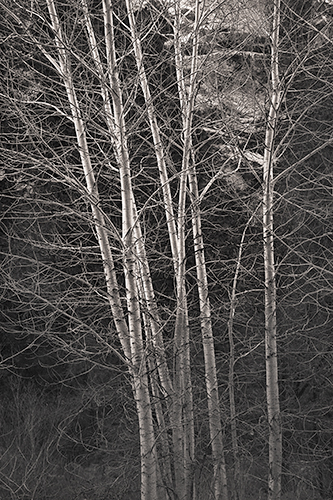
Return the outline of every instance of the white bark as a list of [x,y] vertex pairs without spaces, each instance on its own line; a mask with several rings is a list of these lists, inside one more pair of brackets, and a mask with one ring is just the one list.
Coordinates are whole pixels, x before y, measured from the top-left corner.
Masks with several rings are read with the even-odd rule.
[[[192,463],[194,460],[194,436],[192,432],[193,426],[193,408],[190,367],[189,330],[187,311],[186,284],[185,278],[186,270],[185,236],[186,222],[186,205],[187,183],[189,168],[189,161],[191,141],[191,133],[192,113],[190,110],[191,106],[185,106],[185,96],[180,92],[180,99],[182,107],[183,125],[183,155],[179,186],[178,217],[177,215],[178,253],[177,286],[177,306],[175,330],[175,382],[179,395],[183,395],[178,404],[183,400],[184,427],[185,433],[183,470],[179,469],[177,473],[182,486],[182,498],[191,498],[191,491],[194,488],[192,474]],[[176,64],[178,88],[182,88],[183,84],[181,69],[177,64],[181,64],[181,52],[176,50]],[[176,20],[180,15],[180,5],[176,10]],[[192,79],[192,88],[194,85],[194,79]],[[175,31],[175,38],[179,33]],[[191,100],[194,101],[194,94]],[[181,411],[180,407],[177,411]]]
[[[97,188],[90,159],[83,119],[81,115],[70,68],[70,59],[66,50],[57,13],[53,0],[47,0],[52,26],[54,30],[59,57],[59,66],[66,89],[76,133],[82,164],[84,171],[103,262],[110,303],[116,326],[125,354],[131,360],[131,371],[133,378],[133,389],[136,401],[139,423],[141,458],[141,491],[143,500],[157,500],[157,494],[155,440],[146,366],[143,345],[138,291],[136,285],[135,265],[133,233],[133,194],[126,138],[126,133],[115,56],[113,40],[112,11],[107,1],[103,2],[108,65],[111,87],[119,91],[117,95],[113,94],[114,123],[116,155],[119,161],[122,193],[123,219],[124,268],[127,296],[128,326],[124,319],[109,241],[105,228],[104,218],[100,207]],[[109,125],[111,128],[111,107],[105,89],[105,83],[103,79],[101,88]],[[99,55],[90,38],[94,58],[96,63],[100,65]],[[84,1],[83,6],[87,20],[87,7]],[[88,29],[88,33],[91,37],[93,31]]]
[[167,170],[166,157],[160,132],[156,117],[153,101],[150,90],[144,64],[140,38],[137,32],[135,18],[131,0],[126,0],[126,4],[130,27],[133,46],[138,72],[141,87],[143,92],[154,145],[157,163],[159,171],[161,186],[163,194],[165,210],[165,214],[168,228],[172,254],[174,261],[174,266],[177,270],[177,235],[175,219],[169,180]]
[[149,87],[144,64],[141,43],[137,30],[131,0],[126,1],[132,40],[140,82],[144,97],[156,155],[164,201],[165,211],[177,284],[177,305],[174,344],[175,357],[174,362],[173,403],[172,418],[174,455],[175,489],[179,499],[189,498],[192,490],[192,465],[194,457],[194,434],[193,407],[190,370],[189,339],[189,331],[187,315],[187,302],[185,284],[185,235],[184,222],[187,170],[182,170],[180,181],[180,191],[178,208],[177,229],[176,226],[170,187],[166,164],[166,157]]
[[191,167],[189,177],[190,189],[192,197],[192,225],[198,289],[202,340],[204,354],[205,368],[205,375],[208,407],[209,421],[210,439],[212,451],[214,470],[214,494],[216,500],[227,500],[228,496],[227,479],[223,440],[220,401],[218,390],[218,381],[216,368],[215,349],[210,307],[208,283],[205,259],[203,238],[202,234],[201,225],[200,208],[198,204],[199,195],[194,167]]
[[50,17],[55,36],[55,40],[58,51],[59,63],[57,63],[56,70],[59,71],[63,79],[66,90],[76,134],[82,165],[84,172],[89,199],[93,216],[104,268],[105,277],[109,301],[115,324],[122,346],[125,356],[131,360],[128,330],[127,325],[125,321],[120,299],[119,291],[110,244],[109,245],[108,233],[104,218],[103,213],[100,207],[98,191],[91,163],[86,137],[84,121],[81,115],[80,109],[76,94],[71,72],[70,59],[65,48],[64,42],[58,17],[53,0],[47,0]]
[[117,149],[117,157],[119,164],[122,202],[124,257],[124,268],[128,316],[128,323],[131,347],[132,362],[134,366],[133,375],[133,385],[137,408],[139,422],[141,467],[141,500],[157,500],[157,462],[152,412],[148,382],[146,357],[143,345],[141,322],[141,316],[137,283],[137,260],[135,254],[136,243],[135,239],[134,198],[132,184],[123,107],[116,58],[114,35],[112,6],[110,0],[103,0],[104,25],[106,46],[106,51],[115,125],[115,141]]
[[268,496],[269,500],[280,500],[281,494],[282,437],[279,398],[277,351],[276,330],[276,284],[274,254],[273,199],[274,176],[273,172],[274,156],[274,139],[281,100],[281,91],[279,77],[279,66],[278,62],[279,44],[280,0],[274,0],[274,6],[271,41],[271,101],[266,130],[263,172],[263,230],[264,252],[265,282],[265,332],[266,354],[266,376],[267,406],[269,433],[269,463]]
[[[188,178],[191,200],[192,226],[198,289],[202,338],[205,363],[205,374],[208,405],[210,437],[214,466],[214,498],[226,500],[228,496],[227,481],[222,434],[221,416],[219,400],[213,333],[211,319],[211,313],[208,290],[208,283],[204,251],[204,246],[201,228],[201,219],[198,188],[195,167],[195,160],[192,145],[192,122],[197,82],[198,62],[199,29],[201,14],[201,2],[197,0],[195,7],[195,18],[192,36],[192,51],[190,81],[188,91],[186,91],[183,60],[180,39],[181,11],[178,1],[175,7],[174,42],[176,69],[179,95],[183,120],[183,153],[182,172],[184,191],[185,196],[185,190],[186,176]],[[185,200],[183,200],[182,210],[178,218],[179,222],[185,215]]]
[[[165,352],[163,340],[161,322],[159,318],[158,310],[151,278],[148,260],[146,255],[140,223],[138,216],[134,196],[133,199],[134,234],[136,249],[136,257],[139,264],[138,271],[142,280],[142,287],[141,300],[144,301],[149,313],[149,320],[147,324],[150,325],[152,333],[152,344],[154,348],[153,354],[156,358],[157,367],[164,396],[167,397],[172,393],[172,386],[168,369],[165,357]],[[97,43],[87,5],[86,0],[82,0],[83,8],[88,36],[88,41],[100,82],[107,124],[110,135],[114,142],[116,137],[115,128],[110,97],[108,87],[98,49]],[[118,166],[121,160],[117,158]],[[115,146],[117,152],[120,149]]]

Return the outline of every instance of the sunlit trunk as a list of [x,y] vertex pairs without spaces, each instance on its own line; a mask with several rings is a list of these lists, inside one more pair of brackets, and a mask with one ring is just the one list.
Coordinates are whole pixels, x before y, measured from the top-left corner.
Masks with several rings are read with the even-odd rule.
[[159,170],[161,186],[164,201],[165,213],[171,247],[177,286],[177,301],[174,346],[174,356],[173,405],[171,414],[173,433],[173,444],[175,487],[176,494],[179,499],[191,498],[192,493],[192,465],[194,457],[194,430],[192,392],[190,370],[189,337],[187,302],[185,283],[186,258],[185,253],[185,208],[187,171],[183,169],[180,176],[177,227],[174,211],[166,165],[166,157],[145,70],[140,38],[137,29],[131,1],[126,1],[132,40],[138,71],[140,83],[143,92]]
[[[145,300],[145,305],[149,312],[149,319],[148,324],[152,331],[152,344],[154,347],[153,355],[157,358],[157,368],[159,373],[161,386],[165,397],[172,393],[172,387],[165,356],[165,351],[163,343],[162,329],[152,283],[148,261],[143,240],[140,221],[137,211],[134,196],[133,201],[134,233],[136,249],[136,257],[139,263],[139,271],[142,281],[142,289],[141,300]],[[82,0],[88,36],[88,41],[100,82],[101,90],[108,129],[113,143],[116,136],[115,123],[113,115],[109,90],[100,57],[97,43],[86,0]],[[114,144],[116,153],[120,149]],[[120,164],[120,158],[117,157],[117,163]]]
[[274,161],[274,140],[281,97],[278,57],[279,46],[280,0],[275,0],[273,16],[271,42],[271,101],[267,123],[266,132],[263,171],[263,231],[264,253],[265,283],[265,332],[266,354],[266,376],[267,406],[269,433],[269,463],[268,496],[269,500],[279,500],[281,495],[282,436],[279,397],[276,328],[276,283],[274,253],[274,230],[273,223],[274,207],[273,203],[274,175],[273,171]]
[[[208,290],[208,283],[201,226],[201,219],[199,197],[195,165],[195,160],[192,145],[192,122],[197,82],[198,62],[199,30],[201,13],[200,2],[197,0],[195,8],[195,18],[193,30],[191,68],[188,90],[185,84],[184,69],[180,38],[181,10],[179,2],[175,3],[174,40],[176,68],[179,96],[183,120],[183,153],[182,172],[185,182],[187,176],[190,194],[192,221],[193,240],[196,266],[202,339],[205,364],[205,376],[208,406],[210,437],[213,458],[214,474],[214,498],[226,500],[228,496],[227,481],[222,434],[222,429],[215,356],[214,342],[211,318],[211,313]],[[185,215],[185,203],[183,209]]]
[[117,152],[117,156],[119,164],[122,204],[122,218],[124,253],[124,266],[129,330],[133,368],[133,385],[137,408],[139,423],[141,463],[141,500],[157,500],[157,461],[151,403],[150,398],[146,354],[143,344],[139,292],[137,284],[138,275],[137,258],[135,254],[136,247],[134,209],[135,205],[132,184],[123,107],[116,58],[114,35],[112,6],[110,0],[103,0],[104,25],[109,78],[112,96]]
[[53,0],[47,0],[48,7],[52,25],[55,33],[55,41],[58,51],[58,56],[59,66],[55,69],[60,69],[60,76],[62,77],[66,90],[76,134],[83,169],[90,203],[102,258],[109,301],[115,323],[125,356],[130,360],[130,346],[127,325],[125,321],[119,293],[119,289],[117,281],[111,249],[108,238],[107,229],[102,211],[100,207],[97,185],[91,163],[87,142],[84,123],[77,98],[71,72],[70,58],[66,51],[62,36],[59,20]]
[[[110,80],[112,89],[118,86],[119,93],[113,97],[113,106],[116,137],[114,143],[117,150],[116,155],[119,161],[122,197],[123,231],[122,241],[124,249],[124,268],[128,316],[128,326],[124,320],[109,241],[106,231],[103,215],[99,206],[98,192],[92,168],[87,142],[84,123],[81,115],[70,68],[70,59],[66,49],[57,13],[53,0],[47,0],[48,8],[52,24],[56,37],[61,73],[66,89],[69,101],[83,168],[85,176],[101,252],[109,297],[116,326],[125,353],[130,362],[130,371],[133,377],[132,382],[138,413],[141,456],[141,492],[143,500],[157,500],[156,479],[156,464],[155,441],[151,405],[141,327],[141,317],[138,292],[136,284],[136,267],[134,251],[133,224],[133,194],[126,139],[125,125],[123,118],[122,104],[117,72],[113,39],[112,12],[109,4],[103,2],[108,65]],[[110,106],[108,110],[110,116],[111,112]],[[107,96],[103,95],[104,102]]]

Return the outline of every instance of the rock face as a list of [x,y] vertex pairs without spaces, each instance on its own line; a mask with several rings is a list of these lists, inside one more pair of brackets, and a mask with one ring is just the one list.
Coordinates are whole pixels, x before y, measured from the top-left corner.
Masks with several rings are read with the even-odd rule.
[[[259,134],[263,137],[265,126],[265,118],[269,100],[267,87],[270,60],[269,31],[269,20],[265,11],[265,2],[259,0],[246,2],[228,0],[224,2],[210,1],[203,3],[198,30],[198,57],[197,86],[194,113],[194,124],[196,133],[203,134],[210,145],[210,154],[216,167],[216,180],[220,171],[228,186],[239,193],[249,191],[249,181],[243,174],[250,174],[252,183],[254,170],[258,170],[258,159],[251,156],[253,153],[261,155],[263,149],[258,148],[256,138],[254,148],[247,142]],[[195,0],[180,0],[178,7],[181,11],[178,35],[181,43],[185,84],[188,89],[191,72],[193,35],[195,28]],[[176,15],[174,2],[168,0],[164,5],[164,15],[172,26]],[[174,33],[168,33],[163,47],[168,50],[173,59],[173,47]],[[258,204],[258,195],[256,191],[250,206]],[[148,3],[143,3],[140,8],[149,9]],[[227,169],[220,167],[228,159]],[[256,183],[260,176],[255,173]],[[237,173],[232,172],[237,168]]]
[[[210,127],[217,130],[221,129],[221,119],[228,119],[230,130],[241,131],[253,125],[264,118],[265,111],[266,89],[266,64],[269,53],[268,41],[269,21],[266,16],[263,3],[259,1],[251,2],[227,1],[222,3],[214,2],[205,2],[201,15],[199,30],[199,64],[198,77],[199,87],[196,99],[196,111],[202,116],[206,116]],[[194,16],[195,0],[190,0],[180,1],[181,15],[180,38],[182,43],[186,74],[190,75],[192,37],[194,26]],[[175,16],[172,3],[168,10],[171,17]],[[166,44],[172,44],[171,38]]]

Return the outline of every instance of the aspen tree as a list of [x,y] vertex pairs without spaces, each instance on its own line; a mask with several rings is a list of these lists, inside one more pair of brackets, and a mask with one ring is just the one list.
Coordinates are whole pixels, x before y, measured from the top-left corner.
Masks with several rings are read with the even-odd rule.
[[[138,291],[136,283],[136,264],[133,251],[135,247],[134,234],[134,204],[129,159],[126,138],[126,131],[115,55],[112,5],[106,0],[103,3],[104,25],[108,66],[113,105],[116,155],[119,161],[122,199],[124,260],[124,270],[127,294],[128,324],[126,334],[121,330],[120,335],[124,350],[132,365],[131,371],[133,379],[133,390],[138,412],[141,455],[141,495],[144,500],[157,500],[157,486],[155,441],[148,381],[141,326],[141,317]],[[60,67],[72,113],[82,163],[89,191],[94,195],[92,208],[96,222],[96,230],[99,237],[101,251],[109,257],[108,261],[103,260],[105,270],[114,272],[111,257],[111,252],[107,234],[103,229],[104,225],[100,210],[95,208],[98,203],[97,185],[94,178],[88,148],[83,120],[80,115],[80,109],[71,75],[70,60],[66,50],[58,16],[53,0],[48,0],[47,3],[53,29],[54,29],[59,56]],[[118,286],[114,280],[110,296],[118,296]],[[107,99],[104,90],[103,97],[106,103]],[[115,316],[115,322],[119,332],[118,322]],[[110,114],[110,105],[106,109]]]
[[269,435],[269,462],[268,495],[269,500],[279,500],[281,496],[282,437],[279,395],[276,326],[276,274],[274,256],[274,227],[273,223],[274,209],[274,200],[273,196],[274,184],[274,174],[273,170],[275,158],[274,151],[274,140],[279,110],[282,94],[279,76],[279,40],[280,18],[280,0],[274,0],[271,40],[271,71],[270,106],[267,120],[265,140],[263,167],[263,233],[264,255],[265,285],[265,334],[266,356],[266,376],[267,408]]
[[[194,430],[193,407],[190,368],[189,333],[187,303],[185,281],[186,264],[185,245],[185,212],[187,173],[187,169],[183,167],[180,175],[179,186],[178,214],[175,218],[166,164],[166,157],[146,73],[140,37],[136,25],[133,7],[131,1],[127,0],[126,3],[134,51],[140,83],[144,96],[160,177],[161,187],[163,194],[166,217],[177,285],[177,304],[174,339],[174,365],[172,422],[175,486],[176,493],[179,499],[188,499],[192,496],[193,484],[192,466],[194,459]],[[184,146],[184,154],[189,155],[189,149]]]
[[192,125],[195,99],[198,81],[197,75],[199,70],[198,63],[199,35],[200,23],[202,19],[202,6],[200,0],[196,0],[195,5],[195,16],[192,35],[192,44],[191,65],[188,88],[186,88],[182,53],[180,28],[181,24],[181,9],[178,1],[175,5],[174,38],[175,59],[178,89],[182,115],[183,127],[183,151],[182,170],[183,176],[187,175],[191,202],[191,217],[196,267],[200,314],[202,340],[205,363],[205,378],[207,394],[208,412],[211,445],[212,449],[214,473],[214,498],[226,500],[228,496],[226,471],[222,433],[222,427],[214,344],[209,296],[207,273],[205,259],[203,235],[202,234],[200,204],[196,171],[194,150],[192,146]]

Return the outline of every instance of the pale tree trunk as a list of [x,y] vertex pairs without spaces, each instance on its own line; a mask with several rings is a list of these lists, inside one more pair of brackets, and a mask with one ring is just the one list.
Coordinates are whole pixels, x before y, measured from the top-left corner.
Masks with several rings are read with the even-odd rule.
[[[131,359],[129,338],[127,325],[125,320],[120,298],[119,291],[110,244],[109,245],[108,234],[102,210],[100,209],[99,196],[90,158],[86,137],[84,121],[81,115],[79,106],[71,74],[70,59],[66,51],[62,38],[62,34],[58,17],[53,0],[47,0],[48,7],[52,25],[55,35],[55,39],[58,50],[59,60],[56,64],[55,68],[63,79],[67,94],[78,143],[80,156],[85,177],[87,189],[102,258],[109,301],[115,323],[125,356],[130,360]],[[48,59],[53,62],[52,58]]]
[[266,356],[266,381],[269,436],[269,463],[268,496],[269,500],[279,500],[281,496],[282,437],[280,408],[279,403],[278,368],[276,330],[276,284],[274,254],[273,200],[274,176],[273,172],[274,154],[274,138],[276,130],[278,112],[281,101],[281,92],[279,76],[278,54],[279,46],[280,0],[274,0],[274,6],[271,41],[271,101],[267,123],[266,132],[263,171],[263,231],[264,253],[265,283],[265,334]]
[[[135,240],[137,267],[137,275],[140,276],[140,282],[139,293],[141,301],[147,310],[147,314],[144,314],[144,323],[147,342],[147,348],[149,353],[148,360],[148,364],[152,393],[159,431],[159,439],[161,443],[162,453],[160,468],[162,481],[167,488],[171,488],[172,484],[169,446],[165,434],[166,424],[162,405],[159,401],[158,396],[159,393],[158,386],[162,392],[162,395],[170,410],[170,396],[172,395],[173,389],[167,364],[162,332],[162,325],[160,320],[144,244],[142,234],[141,227],[136,208],[134,198],[133,201],[133,211],[134,223],[133,232]],[[110,137],[116,137],[115,125],[112,115],[112,109],[109,94],[93,28],[87,5],[86,0],[82,0],[90,48],[95,64],[101,85],[101,89]],[[157,372],[159,376],[159,383],[157,382],[156,377]]]
[[[164,491],[159,488],[159,498],[166,497],[166,492],[172,489],[172,479],[171,456],[170,448],[166,431],[167,427],[167,423],[165,419],[165,410],[172,411],[171,397],[173,393],[173,389],[166,360],[166,356],[162,333],[162,327],[158,312],[147,259],[145,248],[140,228],[139,221],[136,222],[134,232],[136,239],[137,262],[138,270],[137,274],[140,278],[138,281],[141,301],[145,307],[143,311],[143,318],[145,326],[147,357],[149,372],[150,385],[158,428],[158,439],[161,444],[161,450],[160,457],[157,457],[158,462],[157,467],[160,477],[160,485],[165,487]],[[163,406],[162,401],[166,401],[166,408]]]
[[[122,196],[124,263],[128,317],[128,327],[124,319],[108,236],[106,230],[103,215],[99,206],[98,192],[91,164],[83,119],[81,115],[70,68],[70,59],[66,51],[59,20],[53,0],[47,0],[48,8],[59,54],[59,66],[66,89],[76,133],[82,164],[84,171],[102,257],[109,298],[116,326],[125,354],[129,358],[133,389],[137,407],[140,438],[141,466],[141,495],[143,500],[157,500],[156,459],[154,430],[146,366],[141,327],[141,318],[138,292],[136,284],[136,264],[133,250],[135,245],[133,234],[133,196],[124,122],[123,117],[120,89],[117,95],[113,94],[113,103],[115,130],[116,134],[114,144],[117,149],[116,155],[119,161]],[[111,88],[119,86],[116,63],[114,56],[112,13],[110,6],[107,2],[103,2],[108,65]]]
[[127,11],[130,25],[131,35],[140,84],[144,95],[148,118],[152,135],[154,147],[159,173],[164,202],[166,220],[168,229],[172,255],[174,262],[174,266],[176,270],[178,265],[177,256],[177,232],[171,193],[169,180],[167,170],[166,159],[166,155],[164,151],[163,144],[158,124],[151,94],[145,69],[140,39],[137,31],[133,8],[130,0],[126,0]]
[[147,370],[146,356],[143,346],[139,293],[137,285],[137,260],[135,254],[136,245],[135,236],[135,226],[134,211],[135,207],[126,134],[122,96],[118,73],[114,36],[112,4],[109,0],[103,0],[104,24],[107,60],[112,99],[115,124],[114,130],[117,144],[117,156],[119,163],[122,202],[124,257],[124,266],[129,330],[133,368],[133,384],[139,421],[141,468],[141,500],[157,500],[157,459],[155,445],[155,440]]
[[[183,371],[190,377],[190,370],[186,371],[190,364],[189,339],[187,317],[185,312],[186,300],[186,284],[185,280],[186,266],[185,244],[186,210],[186,192],[189,169],[189,159],[191,148],[191,134],[187,132],[191,129],[191,123],[192,115],[188,113],[188,108],[185,103],[186,97],[180,43],[180,16],[181,14],[179,2],[175,2],[175,15],[174,38],[175,56],[176,72],[182,116],[183,126],[183,149],[182,168],[180,178],[178,216],[177,220],[178,224],[178,245],[179,265],[177,277],[178,308],[177,313],[175,335],[175,346],[179,349],[181,362],[178,371],[176,368],[176,374]],[[186,476],[184,479],[186,498],[195,498],[195,486],[190,469],[189,467]],[[184,387],[185,393],[189,399],[188,404],[192,406],[193,404],[191,400],[192,393],[187,393],[187,375],[184,378]],[[189,449],[186,461],[191,467],[191,454],[194,460],[194,449]],[[189,487],[192,480],[192,495]]]
[[200,208],[195,200],[199,199],[196,175],[193,166],[189,175],[190,189],[194,202],[192,202],[192,225],[196,266],[200,313],[201,329],[205,367],[205,376],[208,407],[208,412],[210,436],[210,442],[212,450],[214,473],[214,495],[215,500],[227,500],[228,496],[227,479],[223,440],[223,436],[219,395],[218,390],[218,381],[216,367],[215,351],[209,297],[208,282],[206,268],[203,240],[201,226]]
[[[135,203],[135,199],[133,199],[134,230],[136,249],[136,256],[139,263],[139,271],[142,281],[142,285],[140,295],[142,301],[145,301],[145,305],[149,312],[148,323],[152,331],[152,345],[154,349],[153,355],[158,359],[156,359],[163,395],[165,397],[169,396],[172,392],[172,386],[166,361],[161,322],[159,318],[158,310],[151,278],[149,266],[144,246],[140,222]],[[93,59],[95,64],[101,87],[101,92],[103,100],[107,124],[110,136],[114,140],[116,133],[108,87],[100,57],[97,43],[86,0],[82,0],[83,8],[88,36],[88,41]],[[116,158],[119,166],[120,159]],[[118,150],[115,145],[115,150]]]
[[177,305],[174,344],[174,357],[173,406],[171,415],[173,434],[175,489],[178,500],[193,498],[193,476],[192,472],[194,459],[194,431],[193,408],[190,368],[189,333],[185,279],[186,262],[185,249],[185,206],[187,171],[183,169],[180,176],[178,214],[176,228],[174,212],[166,163],[166,157],[146,74],[143,57],[141,43],[137,29],[131,1],[127,0],[126,2],[133,45],[140,83],[144,95],[160,176],[161,188],[163,193],[165,212],[177,284]]
[[182,498],[188,499],[193,498],[192,492],[194,488],[193,481],[192,463],[194,460],[194,436],[191,436],[191,432],[193,416],[193,406],[191,386],[190,363],[190,348],[189,329],[187,311],[186,286],[186,260],[185,241],[186,219],[186,203],[187,185],[191,135],[190,136],[192,114],[187,112],[183,119],[184,124],[183,137],[183,155],[179,186],[179,197],[177,223],[178,235],[178,255],[177,290],[177,308],[175,330],[175,361],[179,363],[175,370],[175,377],[178,391],[183,394],[184,434],[185,439],[184,446],[184,478]]
[[[161,385],[158,379],[158,373],[157,359],[154,355],[155,349],[151,327],[151,323],[148,310],[144,310],[142,314],[146,338],[146,348],[148,353],[147,360],[149,372],[149,380],[152,399],[152,405],[154,410],[159,431],[158,440],[160,444],[160,449],[157,463],[158,483],[158,499],[165,500],[168,498],[168,491],[171,491],[172,487],[171,451],[166,431],[167,425],[165,418],[165,409],[162,404],[162,400],[164,399],[164,395],[161,391]],[[144,297],[142,273],[138,269],[138,275],[140,275],[138,282],[140,297]]]
[[[189,356],[186,367],[184,361],[183,344],[177,355],[180,361],[177,365],[178,388],[174,397],[174,403],[172,411],[172,421],[174,436],[175,456],[180,458],[175,463],[174,467],[176,478],[176,490],[180,497],[185,496],[180,491],[190,490],[187,484],[191,481],[186,480],[186,461],[183,455],[193,457],[194,449],[193,413],[190,383],[185,383],[183,379],[190,380],[189,373]],[[136,31],[134,15],[129,4],[128,9],[134,50],[136,57],[140,81],[147,104],[149,121],[151,127],[164,197],[166,217],[168,226],[175,270],[180,275],[179,261],[180,247],[177,235],[165,159],[159,130],[154,109],[152,103],[148,84],[143,63],[141,46]],[[171,383],[167,366],[160,323],[146,256],[141,234],[140,226],[134,204],[134,216],[136,220],[133,231],[135,235],[137,255],[142,282],[141,293],[149,313],[149,321],[153,350],[156,357],[156,363],[164,396],[168,397],[175,391]],[[178,304],[177,311],[183,311],[182,323],[185,327],[180,326],[178,312],[178,321],[176,329],[184,337],[184,331],[188,333],[187,318],[187,308],[184,284],[178,297]],[[101,81],[103,81],[103,74],[101,74],[101,64],[91,23],[85,5],[85,9],[91,50],[94,56]],[[105,105],[107,117],[111,114],[107,90],[105,87],[102,94]],[[109,129],[114,136],[113,120],[108,120]],[[182,420],[183,412],[191,417],[183,425]],[[169,465],[165,462],[165,469],[169,470]],[[159,423],[164,422],[160,414]],[[174,340],[177,346],[177,333]],[[161,433],[165,432],[165,429],[160,428]],[[190,341],[185,339],[187,346]],[[186,406],[190,408],[186,412]],[[170,411],[170,404],[167,405]],[[175,378],[175,387],[177,382]]]
[[195,18],[192,37],[192,50],[190,79],[188,89],[186,89],[183,67],[184,69],[180,39],[181,9],[178,1],[175,5],[174,41],[176,69],[179,95],[183,121],[183,153],[182,172],[185,183],[187,175],[191,199],[192,226],[198,290],[202,339],[205,364],[205,376],[208,406],[210,437],[213,458],[214,474],[214,498],[217,500],[228,499],[227,480],[224,453],[218,385],[213,334],[211,318],[211,313],[208,290],[208,283],[201,226],[201,219],[198,188],[195,166],[195,159],[192,144],[192,122],[197,82],[198,62],[199,31],[201,12],[201,2],[197,0],[195,8]]

